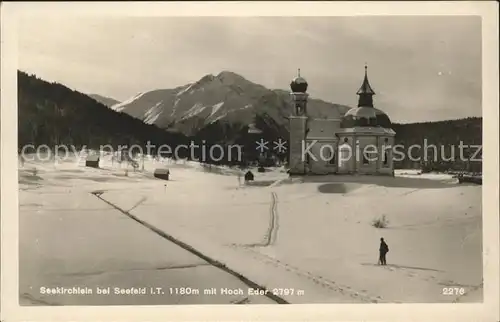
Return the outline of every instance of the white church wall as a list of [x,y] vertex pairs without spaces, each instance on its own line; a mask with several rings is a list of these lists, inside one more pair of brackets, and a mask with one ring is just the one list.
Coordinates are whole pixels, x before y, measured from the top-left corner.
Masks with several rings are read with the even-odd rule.
[[310,155],[309,170],[313,173],[318,174],[322,174],[335,173],[337,169],[336,161],[337,145],[337,139],[312,139],[307,141],[307,147],[310,147],[309,151],[311,156]]
[[351,135],[339,135],[338,148],[338,156],[337,161],[338,169],[338,173],[345,174],[349,173],[354,172],[354,164],[353,160],[354,150],[353,145],[354,147],[354,137]]
[[378,148],[381,153],[380,159],[378,163],[378,173],[383,174],[392,175],[394,166],[393,165],[393,153],[392,149],[394,145],[394,136],[380,136],[378,139]]
[[356,146],[354,154],[355,158],[355,171],[361,174],[375,174],[377,171],[378,160],[379,158],[377,151],[377,137],[373,136],[355,136]]
[[347,143],[343,142],[345,143],[339,143],[338,152],[337,162],[338,166],[338,173],[343,174],[350,173],[352,170],[352,161],[351,163],[352,150],[351,146]]
[[[394,137],[390,135],[386,135],[380,136],[376,134],[370,135],[366,133],[361,134],[357,133],[340,133],[339,137],[337,153],[337,173],[342,174],[352,173],[369,174],[374,174],[393,175],[393,153],[392,148],[394,144]],[[365,148],[369,155],[365,162],[362,154]],[[387,156],[387,162],[384,162],[384,146],[387,146],[386,150]]]

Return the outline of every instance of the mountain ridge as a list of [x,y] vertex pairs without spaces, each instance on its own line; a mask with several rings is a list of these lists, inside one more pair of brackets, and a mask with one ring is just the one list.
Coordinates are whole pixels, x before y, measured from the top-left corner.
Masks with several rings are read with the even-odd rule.
[[[228,122],[232,124],[237,123],[248,125],[257,114],[265,114],[272,118],[281,126],[288,128],[287,118],[293,113],[289,92],[281,89],[269,89],[259,84],[250,81],[238,74],[230,71],[223,71],[216,75],[210,74],[205,75],[195,82],[169,89],[158,89],[138,94],[123,102],[110,107],[117,111],[123,112],[141,120],[148,124],[153,124],[161,128],[178,130],[186,135],[192,135],[206,126],[220,120]],[[350,107],[328,102],[310,97],[308,105],[309,114],[317,118],[341,118]]]
[[98,94],[93,93],[87,95],[92,98],[98,102],[108,107],[112,107],[111,106],[121,103],[118,100],[108,97]]

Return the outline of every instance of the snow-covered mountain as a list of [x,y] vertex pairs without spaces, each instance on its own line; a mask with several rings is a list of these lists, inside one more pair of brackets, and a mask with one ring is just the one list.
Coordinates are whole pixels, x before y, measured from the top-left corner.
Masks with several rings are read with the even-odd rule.
[[107,97],[97,94],[89,94],[88,96],[92,98],[98,102],[106,106],[110,107],[114,105],[119,104],[120,102],[112,98]]
[[[186,134],[192,134],[204,127],[217,121],[224,121],[230,123],[238,123],[244,125],[251,123],[256,115],[265,115],[272,118],[280,126],[288,127],[287,117],[292,113],[289,92],[282,90],[270,90],[261,85],[256,84],[233,72],[224,71],[217,75],[206,75],[196,82],[171,89],[161,89],[140,93],[121,103],[115,104],[111,108],[117,111],[124,112],[149,124],[154,124],[161,128],[178,130]],[[350,107],[330,103],[316,99],[310,99],[308,109],[313,117],[337,118],[343,115]]]

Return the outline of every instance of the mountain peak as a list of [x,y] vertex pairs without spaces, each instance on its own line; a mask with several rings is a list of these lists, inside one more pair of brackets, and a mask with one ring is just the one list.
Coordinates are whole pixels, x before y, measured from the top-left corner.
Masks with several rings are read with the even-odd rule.
[[244,77],[236,73],[229,71],[226,70],[221,72],[215,77],[220,80],[224,83],[232,83],[239,82],[243,81],[248,82]]
[[234,72],[228,70],[224,70],[220,72],[217,76],[217,77],[232,76],[242,77],[242,76]]
[[[234,72],[223,70],[217,74],[206,74],[197,81],[178,88],[174,90],[151,91],[126,101],[120,105],[120,111],[163,128],[175,128],[185,134],[192,134],[206,126],[218,121],[233,124],[246,124],[254,119],[256,114],[267,114],[281,126],[286,127],[288,123],[287,118],[292,112],[289,92],[284,90],[278,91],[273,91],[261,85],[257,84]],[[332,104],[327,102],[311,99],[309,103],[309,110],[312,117],[323,118],[340,118],[349,108]]]
[[201,79],[196,82],[198,84],[202,84],[210,82],[214,80],[215,78],[212,74],[208,74],[204,76]]
[[224,70],[215,76],[212,74],[208,74],[199,79],[196,83],[198,84],[202,84],[210,82],[217,79],[223,83],[232,83],[236,82],[247,81],[244,77],[236,73],[230,71]]

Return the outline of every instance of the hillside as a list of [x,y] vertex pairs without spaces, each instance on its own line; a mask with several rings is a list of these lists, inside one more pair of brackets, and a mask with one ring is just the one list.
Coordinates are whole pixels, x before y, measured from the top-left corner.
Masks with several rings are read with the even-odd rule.
[[44,144],[53,147],[57,144],[73,145],[77,148],[84,146],[96,148],[107,143],[114,146],[138,144],[145,145],[149,140],[154,144],[178,144],[187,140],[180,134],[166,132],[152,125],[145,124],[141,121],[126,114],[114,111],[86,95],[68,88],[58,83],[50,83],[18,70],[18,143],[19,147],[29,144],[37,146]]
[[[145,147],[148,142],[157,147],[165,144],[170,146],[172,150],[178,145],[188,145],[192,140],[197,144],[203,143],[208,150],[213,144],[241,144],[245,146],[245,160],[257,158],[254,140],[248,133],[248,125],[237,122],[231,123],[224,119],[215,120],[195,133],[191,136],[184,135],[174,128],[162,129],[152,124],[146,124],[142,121],[118,110],[111,109],[87,95],[68,88],[61,84],[55,83],[50,83],[18,70],[18,145],[20,149],[29,144],[36,146],[47,145],[52,148],[56,145],[74,146],[78,150],[84,146],[96,149],[103,145],[110,144],[116,149],[121,145],[131,145],[136,144]],[[288,135],[269,115],[249,115],[245,122],[253,122],[263,129],[262,138],[269,140]],[[191,158],[190,151],[185,149],[179,149],[179,156]],[[215,162],[206,158],[206,162],[221,163],[229,163],[225,159]],[[201,148],[194,152],[194,157],[200,158]],[[287,155],[280,155],[283,160]],[[239,163],[233,159],[231,163]]]
[[92,98],[98,102],[108,107],[110,107],[114,105],[119,104],[120,102],[112,98],[107,97],[97,94],[89,94],[88,96]]
[[[274,120],[278,126],[288,127],[287,117],[292,114],[289,92],[282,90],[270,90],[261,85],[252,82],[237,74],[228,71],[224,71],[217,75],[206,75],[196,82],[171,89],[162,89],[141,93],[121,103],[111,106],[114,110],[126,113],[143,121],[148,124],[154,124],[161,128],[168,128],[175,129],[187,135],[193,135],[204,128],[218,121],[246,125],[250,123],[255,115],[264,115]],[[340,118],[350,107],[331,103],[316,99],[310,99],[308,107],[309,112],[313,117],[330,118]]]

